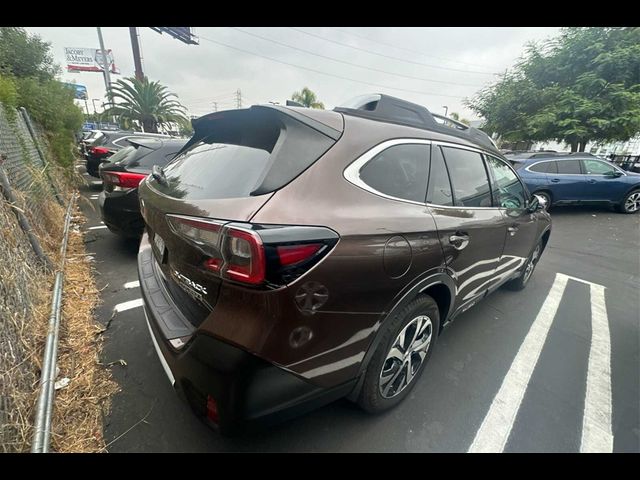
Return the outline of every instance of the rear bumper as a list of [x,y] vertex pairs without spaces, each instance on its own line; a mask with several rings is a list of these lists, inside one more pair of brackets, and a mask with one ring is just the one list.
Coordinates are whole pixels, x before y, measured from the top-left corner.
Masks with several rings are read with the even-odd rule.
[[[138,258],[140,285],[149,329],[157,352],[170,381],[181,397],[186,400],[199,417],[207,419],[207,396],[213,397],[217,404],[219,415],[218,427],[223,434],[229,434],[244,430],[271,425],[313,409],[349,394],[355,384],[355,380],[329,389],[316,386],[288,371],[272,364],[242,349],[194,329],[184,318],[165,290],[155,271],[153,256],[146,233],[142,240]],[[188,337],[186,344],[179,349],[173,347],[168,340]]]
[[99,196],[99,204],[102,220],[112,232],[129,237],[140,237],[144,229],[144,222],[141,216],[137,192],[137,189],[124,193],[120,192],[116,195],[102,191]]

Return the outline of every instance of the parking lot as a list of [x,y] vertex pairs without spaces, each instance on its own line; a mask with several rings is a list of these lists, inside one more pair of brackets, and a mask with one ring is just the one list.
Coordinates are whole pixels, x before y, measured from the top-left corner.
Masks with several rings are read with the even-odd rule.
[[199,421],[172,390],[153,347],[143,315],[136,271],[137,242],[120,239],[101,224],[97,201],[100,183],[85,174],[88,184],[82,191],[81,207],[87,217],[86,249],[95,261],[98,288],[102,289],[102,304],[96,312],[99,321],[108,326],[102,361],[110,364],[122,392],[116,395],[105,428],[105,439],[111,452],[220,452],[224,451],[323,452],[410,452],[495,451],[517,452],[640,451],[640,298],[637,291],[640,280],[640,215],[623,215],[606,208],[586,207],[557,208],[552,212],[553,228],[550,242],[527,288],[519,293],[501,289],[459,317],[441,336],[429,365],[406,401],[383,415],[370,416],[345,399],[258,434],[225,439]]

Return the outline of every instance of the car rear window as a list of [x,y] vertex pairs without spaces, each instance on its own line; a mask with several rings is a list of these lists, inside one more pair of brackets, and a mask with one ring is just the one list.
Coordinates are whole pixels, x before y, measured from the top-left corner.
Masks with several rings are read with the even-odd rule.
[[122,149],[118,151],[109,158],[109,161],[112,163],[125,164],[135,157],[137,152],[134,146],[129,145],[129,146]]
[[187,145],[187,149],[164,169],[166,183],[160,183],[155,180],[149,181],[153,188],[166,195],[178,198],[203,199],[235,198],[272,192],[289,183],[324,154],[336,141],[313,127],[276,109],[253,107],[251,109],[220,112],[204,118],[194,124],[195,130],[194,135]]
[[190,150],[174,163],[165,168],[165,176],[169,184],[168,190],[163,190],[166,194],[179,198],[206,199],[244,197],[249,196],[262,176],[269,162],[270,154],[267,150],[238,145],[213,143],[215,144],[201,143]]
[[160,148],[154,151],[144,147],[140,147],[140,149],[148,150],[147,155],[138,155],[132,159],[127,165],[128,168],[137,168],[151,170],[154,165],[161,167],[164,167],[173,159],[180,149],[181,147]]

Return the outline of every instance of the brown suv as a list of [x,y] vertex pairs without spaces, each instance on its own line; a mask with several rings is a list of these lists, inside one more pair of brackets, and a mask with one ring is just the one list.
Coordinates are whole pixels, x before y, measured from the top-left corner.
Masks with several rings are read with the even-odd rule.
[[551,221],[486,134],[430,113],[426,108],[385,95],[368,95],[331,111],[265,105],[210,114],[194,121],[194,136],[164,170],[157,168],[139,187],[139,197],[146,228],[137,260],[149,330],[160,359],[173,385],[197,412],[228,434],[241,426],[269,423],[346,396],[372,412],[388,409],[406,397],[429,358],[442,327],[502,284],[517,290],[525,287],[549,238]]

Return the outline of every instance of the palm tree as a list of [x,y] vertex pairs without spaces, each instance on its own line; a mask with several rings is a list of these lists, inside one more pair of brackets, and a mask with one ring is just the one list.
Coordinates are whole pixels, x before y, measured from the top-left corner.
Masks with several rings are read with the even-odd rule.
[[120,80],[110,86],[108,94],[111,98],[104,113],[107,116],[117,116],[121,122],[129,124],[136,122],[140,123],[144,132],[158,133],[158,127],[170,123],[177,123],[181,125],[189,123],[184,106],[177,101],[177,95],[168,91],[166,87],[156,81],[150,82],[146,76],[142,81],[132,77]]
[[318,101],[316,94],[307,87],[304,87],[301,92],[296,92],[292,94],[291,100],[295,101],[303,105],[308,108],[324,109],[324,104]]

